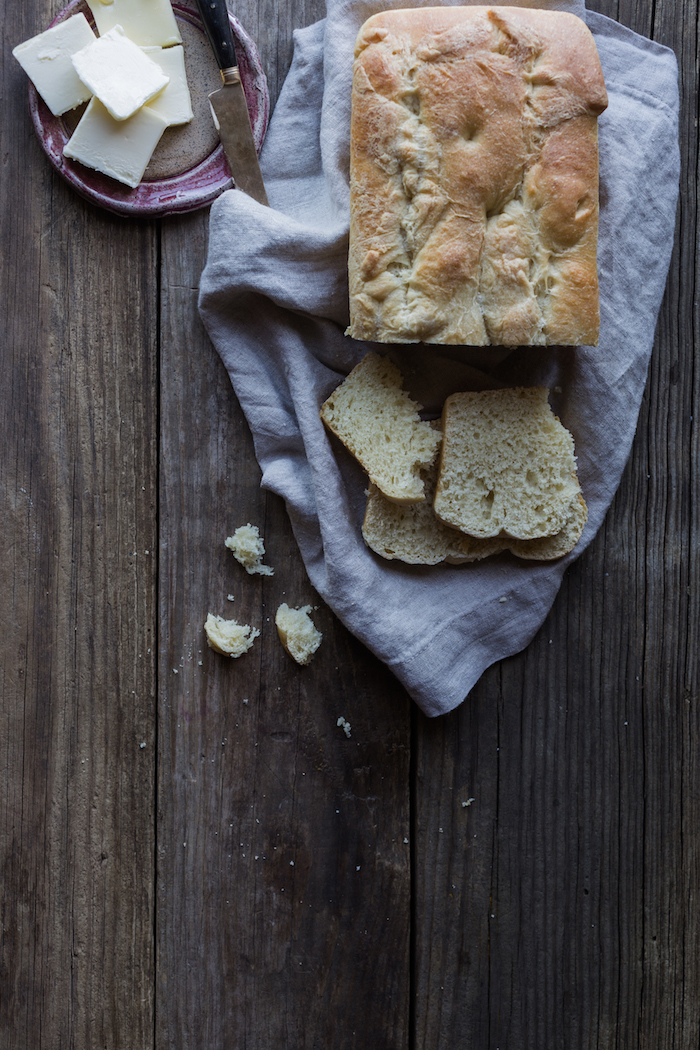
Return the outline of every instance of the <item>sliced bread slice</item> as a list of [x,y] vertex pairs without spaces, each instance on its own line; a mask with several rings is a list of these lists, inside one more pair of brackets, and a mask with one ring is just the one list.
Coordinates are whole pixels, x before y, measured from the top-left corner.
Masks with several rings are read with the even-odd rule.
[[510,540],[508,549],[516,556],[523,559],[544,561],[556,559],[570,552],[579,541],[588,517],[588,510],[583,497],[580,493],[573,501],[569,511],[569,516],[560,531],[552,536],[529,540]]
[[362,533],[367,546],[380,556],[388,560],[399,560],[409,564],[432,566],[440,563],[457,564],[469,563],[507,551],[522,559],[544,561],[557,559],[573,549],[580,537],[587,519],[587,507],[580,493],[573,501],[567,520],[560,532],[552,536],[529,540],[515,540],[504,537],[481,539],[470,536],[441,522],[435,515],[430,501],[436,484],[437,462],[424,472],[426,487],[426,502],[419,504],[401,506],[387,500],[373,484],[369,487]]
[[503,550],[503,542],[498,539],[476,539],[446,525],[436,518],[432,505],[437,478],[438,456],[432,464],[421,472],[425,482],[426,500],[418,504],[399,505],[386,499],[375,484],[370,484],[362,530],[363,537],[368,547],[383,558],[418,565],[433,565],[445,562],[456,564],[476,561]]
[[321,419],[358,460],[367,472],[370,479],[388,499],[401,504],[422,502],[425,498],[424,483],[420,474],[421,468],[430,464],[440,443],[440,434],[418,416],[421,407],[402,389],[402,375],[390,359],[369,352],[320,408]]
[[442,419],[443,441],[434,507],[436,515],[446,524],[477,538],[507,537],[522,541],[557,535],[569,519],[573,502],[580,494],[572,436],[551,411],[546,387],[519,388],[452,394],[445,402]]

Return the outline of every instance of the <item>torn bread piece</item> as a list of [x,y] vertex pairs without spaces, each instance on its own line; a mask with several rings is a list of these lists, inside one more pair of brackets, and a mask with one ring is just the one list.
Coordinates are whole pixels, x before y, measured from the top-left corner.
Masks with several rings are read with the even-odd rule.
[[307,665],[321,644],[322,634],[317,630],[310,617],[312,609],[310,605],[299,608],[290,608],[287,603],[282,603],[277,610],[275,621],[281,642],[288,654],[300,665]]
[[530,540],[557,535],[569,519],[573,503],[580,495],[572,436],[553,413],[548,402],[548,391],[545,387],[516,388],[453,394],[446,400],[442,418],[443,440],[434,506],[436,515],[446,524],[477,538],[505,537],[521,540]]
[[233,553],[234,557],[246,570],[250,574],[256,574],[269,576],[274,575],[274,569],[262,563],[265,552],[264,542],[260,535],[258,527],[249,523],[236,529],[233,535],[225,539],[225,546]]
[[250,649],[254,641],[261,634],[258,630],[246,624],[240,624],[234,620],[228,620],[223,617],[209,613],[204,625],[208,644],[215,652],[234,658],[240,657]]
[[398,369],[390,360],[369,352],[320,408],[321,419],[363,466],[372,481],[388,499],[400,504],[421,502],[425,499],[424,484],[419,471],[430,464],[440,443],[440,434],[419,417],[420,406],[402,388],[403,379]]

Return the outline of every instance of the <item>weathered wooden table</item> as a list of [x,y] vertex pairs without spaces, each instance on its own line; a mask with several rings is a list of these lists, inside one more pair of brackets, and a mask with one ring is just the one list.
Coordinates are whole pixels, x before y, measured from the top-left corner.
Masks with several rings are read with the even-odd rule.
[[[140,1050],[146,1048],[545,1050],[690,1048],[700,1042],[700,783],[698,653],[697,227],[698,7],[696,0],[593,0],[590,6],[675,49],[681,65],[683,170],[677,241],[633,453],[605,526],[570,572],[543,628],[526,651],[489,669],[461,709],[432,723],[418,713],[394,679],[322,606],[316,615],[325,640],[310,668],[296,668],[279,647],[273,621],[278,602],[315,603],[280,500],[262,492],[249,434],[223,368],[198,319],[195,299],[206,248],[208,211],[162,220],[123,220],[82,201],[49,167],[28,120],[25,76],[10,56],[11,47],[44,28],[61,7],[59,0],[7,1],[3,13],[1,214],[2,523],[0,780],[2,888],[0,1046],[5,1050]],[[323,0],[239,0],[236,13],[260,47],[274,102],[291,61],[293,29],[324,16]],[[204,644],[202,619],[233,590],[237,613],[264,626],[254,655],[235,663],[216,657]],[[222,539],[246,520],[260,524],[276,577],[242,586]],[[341,714],[353,725],[350,739],[335,724]]]

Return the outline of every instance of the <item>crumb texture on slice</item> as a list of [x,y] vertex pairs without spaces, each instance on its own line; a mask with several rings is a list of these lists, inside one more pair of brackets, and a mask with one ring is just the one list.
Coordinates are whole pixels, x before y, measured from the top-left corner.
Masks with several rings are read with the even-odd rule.
[[209,613],[204,626],[208,644],[215,652],[234,658],[240,657],[250,649],[254,641],[261,634],[258,630],[246,624],[241,624],[234,620],[228,620],[223,617]]
[[427,499],[421,504],[399,505],[386,499],[375,485],[370,484],[362,530],[363,537],[367,546],[380,556],[388,560],[397,560],[416,565],[433,565],[445,562],[456,564],[476,561],[503,550],[503,543],[499,540],[474,538],[446,525],[436,517],[432,504],[437,478],[438,456],[430,466],[423,471]]
[[249,523],[236,529],[233,535],[225,539],[225,546],[233,553],[234,557],[246,570],[249,574],[274,575],[274,569],[262,563],[265,552],[264,542],[260,535],[258,527]]
[[321,418],[363,466],[372,481],[388,499],[400,503],[420,502],[426,497],[420,471],[431,463],[440,442],[440,434],[418,416],[421,407],[403,390],[401,373],[391,361],[369,352],[320,408]]
[[444,522],[474,537],[487,538],[503,536],[524,541],[553,536],[562,530],[580,493],[577,477],[573,438],[550,409],[546,387],[533,387],[453,394],[446,400],[443,412],[443,442],[439,475],[434,504],[435,513]]
[[317,630],[310,617],[312,609],[310,605],[299,608],[290,608],[287,603],[282,603],[277,610],[275,621],[281,642],[288,654],[300,665],[306,665],[310,662],[322,642],[322,634]]
[[581,536],[588,517],[588,510],[583,496],[579,493],[572,502],[567,519],[559,532],[552,536],[528,540],[511,540],[508,544],[508,549],[516,556],[522,559],[544,561],[553,560],[563,556],[571,551],[577,544]]
[[367,546],[380,556],[388,560],[399,560],[409,564],[430,566],[441,563],[466,564],[507,551],[522,559],[544,561],[557,559],[570,552],[580,538],[587,519],[587,507],[580,492],[573,500],[566,520],[561,530],[553,536],[527,540],[515,540],[504,536],[485,539],[471,536],[443,523],[434,513],[432,501],[437,475],[437,461],[425,472],[426,500],[423,504],[400,506],[387,500],[374,485],[370,485],[362,531]]

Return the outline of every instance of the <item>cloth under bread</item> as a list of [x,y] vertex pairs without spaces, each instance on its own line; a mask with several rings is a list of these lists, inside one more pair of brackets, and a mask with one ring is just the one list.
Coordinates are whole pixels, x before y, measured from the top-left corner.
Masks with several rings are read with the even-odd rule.
[[[598,255],[601,297],[601,328],[598,348],[539,348],[512,352],[431,347],[427,369],[422,347],[403,348],[356,342],[342,334],[348,322],[347,239],[349,218],[348,147],[353,47],[360,24],[379,9],[412,5],[353,0],[328,0],[326,20],[295,33],[295,57],[270,125],[261,160],[271,206],[268,210],[236,190],[223,194],[211,208],[209,255],[201,282],[199,310],[225,365],[252,431],[263,485],[283,497],[311,583],[347,627],[390,667],[426,715],[439,716],[460,704],[489,665],[524,648],[540,627],[555,598],[566,566],[592,541],[616,490],[632,444],[672,248],[679,176],[677,68],[674,53],[575,3],[530,4],[584,15],[598,46],[610,104],[599,120],[601,203]],[[552,406],[575,438],[579,478],[590,515],[581,540],[571,555],[555,562],[525,563],[509,555],[465,566],[416,567],[382,560],[364,545],[361,534],[367,480],[360,466],[323,428],[318,407],[369,348],[391,355],[403,372],[411,395],[436,414],[448,393],[478,386],[481,368],[496,382],[549,386]]]

